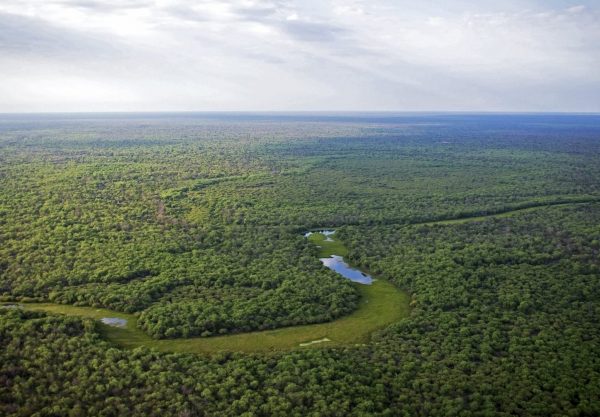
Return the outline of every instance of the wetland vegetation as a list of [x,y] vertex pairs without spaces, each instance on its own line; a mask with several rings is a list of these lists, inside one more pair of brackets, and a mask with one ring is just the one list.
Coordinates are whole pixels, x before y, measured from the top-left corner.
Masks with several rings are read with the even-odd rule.
[[[600,413],[600,263],[600,117],[591,115],[259,115],[179,114],[121,115],[0,116],[0,300],[11,305],[25,303],[29,308],[0,308],[0,416],[43,416],[403,416],[592,416]],[[335,255],[377,279],[369,286],[342,279],[318,260]],[[333,241],[318,233],[304,237],[305,230],[335,230]],[[118,326],[103,325],[100,319],[115,319]]]
[[[359,282],[356,286],[360,296],[359,306],[351,314],[327,323],[296,326],[273,330],[266,330],[239,334],[209,337],[183,338],[168,340],[154,340],[138,328],[136,315],[89,307],[80,307],[48,303],[25,303],[18,306],[27,310],[42,311],[86,318],[99,319],[103,336],[118,346],[128,348],[145,347],[167,352],[215,353],[223,351],[236,352],[272,352],[316,345],[325,342],[332,346],[354,345],[367,343],[372,333],[400,320],[409,314],[409,296],[388,282],[382,281],[366,286],[361,272],[346,265],[348,271],[337,272],[345,278]],[[323,260],[326,255],[347,254],[347,248],[338,240],[331,238],[332,233],[311,233],[309,238],[319,246],[318,256]],[[356,281],[355,275],[362,277]],[[324,263],[330,269],[338,271]]]

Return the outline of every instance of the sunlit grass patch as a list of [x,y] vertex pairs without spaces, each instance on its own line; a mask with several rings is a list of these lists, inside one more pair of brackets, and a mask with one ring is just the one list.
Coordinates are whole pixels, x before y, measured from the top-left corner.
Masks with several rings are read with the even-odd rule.
[[347,256],[348,251],[342,242],[335,238],[335,235],[331,236],[327,236],[322,233],[314,232],[308,238],[311,242],[320,247],[319,257],[322,258],[330,257],[332,255]]
[[[115,317],[127,319],[127,324],[125,328],[114,327],[100,324],[102,334],[118,346],[126,348],[146,347],[168,352],[213,353],[221,351],[260,352],[272,352],[296,349],[316,348],[367,343],[372,333],[408,316],[409,312],[409,296],[387,281],[379,280],[370,285],[355,284],[361,295],[361,300],[357,309],[351,314],[331,322],[290,327],[278,329],[204,338],[172,339],[155,340],[136,327],[136,319],[134,315],[116,312],[111,310],[44,303],[23,304],[28,309],[98,319],[105,317]],[[326,338],[331,340],[327,343],[302,346],[299,344]]]

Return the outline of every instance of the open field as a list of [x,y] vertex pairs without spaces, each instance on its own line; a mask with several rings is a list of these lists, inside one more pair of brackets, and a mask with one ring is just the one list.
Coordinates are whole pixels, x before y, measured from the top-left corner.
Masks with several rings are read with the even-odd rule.
[[[370,334],[409,315],[409,296],[388,282],[379,280],[370,285],[353,284],[360,290],[361,300],[357,310],[349,315],[328,323],[297,326],[271,330],[212,337],[181,339],[168,339],[154,340],[137,327],[137,318],[133,315],[102,309],[45,303],[37,303],[23,304],[26,309],[97,319],[105,317],[114,317],[127,319],[126,329],[99,324],[104,336],[119,347],[132,348],[143,346],[167,352],[210,353],[221,351],[256,352],[269,352],[299,348],[303,349],[368,343]],[[330,341],[301,347],[300,344],[328,337]]]
[[312,233],[308,238],[311,242],[318,246],[319,246],[319,257],[322,258],[330,257],[332,255],[347,256],[348,250],[340,240],[330,236],[328,241],[328,237],[321,233]]
[[[377,280],[371,285],[354,284],[360,293],[360,301],[357,309],[349,315],[331,322],[282,328],[274,330],[260,331],[220,336],[155,340],[137,327],[137,319],[136,315],[89,307],[81,307],[48,303],[37,303],[21,304],[27,309],[97,319],[108,317],[122,318],[127,320],[127,325],[123,328],[99,324],[103,335],[118,346],[132,348],[143,346],[167,352],[208,353],[223,351],[250,352],[270,352],[300,348],[326,347],[367,343],[372,333],[407,316],[409,312],[409,296],[387,281]],[[309,236],[310,241],[320,246],[319,257],[327,257],[333,254],[343,256],[347,254],[347,248],[337,239],[326,240],[324,234],[314,233]]]
[[556,207],[573,205],[574,204],[585,204],[597,202],[600,200],[596,197],[588,197],[580,198],[562,199],[557,201],[533,203],[517,208],[504,211],[497,213],[493,213],[485,215],[465,217],[459,218],[418,223],[422,225],[446,225],[459,224],[476,221],[483,221],[492,218],[507,218],[518,214],[522,214],[539,210],[544,208],[556,206]]

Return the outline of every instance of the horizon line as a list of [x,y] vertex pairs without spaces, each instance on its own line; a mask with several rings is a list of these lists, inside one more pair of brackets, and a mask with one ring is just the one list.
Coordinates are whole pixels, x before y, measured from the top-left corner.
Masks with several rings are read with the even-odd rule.
[[521,111],[497,110],[115,110],[113,111],[101,110],[99,111],[32,111],[0,112],[0,116],[37,115],[111,115],[176,114],[220,114],[273,115],[292,115],[297,114],[312,115],[341,115],[345,114],[398,115],[406,114],[421,115],[451,114],[510,115],[600,115],[600,111],[550,111],[528,110]]

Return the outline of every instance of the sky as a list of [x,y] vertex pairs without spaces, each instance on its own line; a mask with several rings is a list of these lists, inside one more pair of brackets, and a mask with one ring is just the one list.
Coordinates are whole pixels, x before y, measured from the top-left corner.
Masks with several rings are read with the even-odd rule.
[[600,112],[600,0],[471,0],[307,0],[303,1],[121,0],[0,0],[0,112],[141,111],[470,111]]

